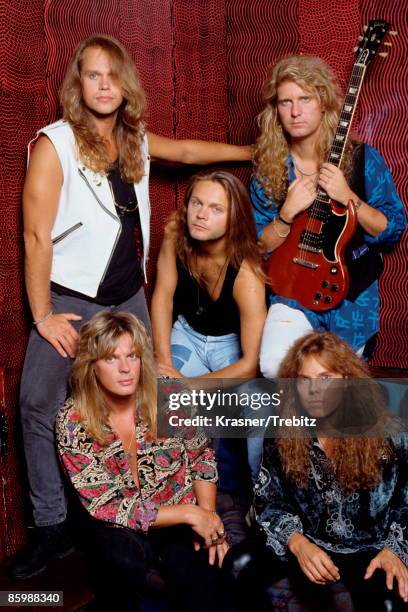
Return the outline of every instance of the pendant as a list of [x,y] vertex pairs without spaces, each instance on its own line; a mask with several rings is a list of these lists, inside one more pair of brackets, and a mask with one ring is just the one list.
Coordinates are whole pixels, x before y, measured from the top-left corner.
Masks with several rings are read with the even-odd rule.
[[102,180],[106,175],[94,172],[85,166],[84,167],[83,165],[82,170],[84,172],[88,171],[91,175],[91,179],[94,185],[98,186],[99,188],[102,184]]
[[203,306],[199,306],[196,311],[196,313],[195,311],[196,316],[201,316],[203,313],[205,309]]

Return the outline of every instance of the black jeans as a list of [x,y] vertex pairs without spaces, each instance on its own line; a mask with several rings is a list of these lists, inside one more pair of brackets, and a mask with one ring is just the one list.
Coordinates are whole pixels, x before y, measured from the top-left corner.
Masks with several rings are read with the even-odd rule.
[[[296,558],[289,553],[288,562],[283,562],[275,556],[273,552],[260,544],[243,543],[234,549],[228,553],[225,565],[239,568],[241,559],[247,560],[242,565],[242,570],[235,573],[237,591],[242,610],[249,609],[249,605],[258,612],[269,612],[274,609],[268,594],[268,589],[275,583],[284,578],[288,578],[292,589],[308,610],[318,610],[322,612],[329,609],[332,602],[333,593],[330,585],[319,585],[311,582],[302,571]],[[340,580],[349,591],[356,612],[385,612],[386,608],[384,604],[386,600],[392,601],[392,611],[407,610],[408,607],[398,595],[398,589],[395,582],[393,591],[387,590],[385,572],[377,569],[369,580],[364,580],[366,569],[373,557],[378,554],[378,549],[365,552],[344,554],[330,553],[330,557],[340,571]]]
[[124,527],[111,527],[107,522],[93,520],[87,534],[87,549],[95,591],[98,611],[137,612],[140,600],[152,594],[152,575],[160,587],[160,578],[157,573],[164,578],[165,590],[159,597],[169,603],[168,610],[203,612],[233,612],[235,608],[232,601],[232,592],[227,578],[219,568],[208,565],[208,550],[195,551],[193,547],[193,535],[190,527],[182,526],[152,530],[147,534]]

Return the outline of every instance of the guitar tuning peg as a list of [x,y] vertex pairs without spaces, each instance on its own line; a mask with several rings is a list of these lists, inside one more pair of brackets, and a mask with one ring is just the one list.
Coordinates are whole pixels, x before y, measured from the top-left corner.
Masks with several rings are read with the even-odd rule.
[[392,46],[392,43],[390,42],[385,42],[384,45],[390,47]]
[[388,55],[388,53],[384,52],[380,52],[382,53],[377,54],[383,58],[386,58]]
[[389,31],[389,34],[393,36],[397,36],[398,34],[398,32],[394,30],[395,31]]

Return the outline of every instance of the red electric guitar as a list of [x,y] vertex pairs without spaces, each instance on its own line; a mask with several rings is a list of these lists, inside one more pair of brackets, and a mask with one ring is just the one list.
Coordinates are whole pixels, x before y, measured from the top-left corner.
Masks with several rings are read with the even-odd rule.
[[[268,262],[267,271],[273,291],[278,295],[297,300],[310,310],[323,311],[331,309],[338,305],[347,295],[349,287],[349,275],[344,261],[346,247],[357,229],[357,217],[353,202],[346,208],[330,199],[323,189],[318,188],[316,198],[308,209],[297,215],[291,227],[291,231],[285,242],[272,253]],[[367,66],[374,58],[390,26],[387,22],[380,20],[370,21],[359,46],[335,135],[327,161],[339,167],[341,163],[361,87]]]

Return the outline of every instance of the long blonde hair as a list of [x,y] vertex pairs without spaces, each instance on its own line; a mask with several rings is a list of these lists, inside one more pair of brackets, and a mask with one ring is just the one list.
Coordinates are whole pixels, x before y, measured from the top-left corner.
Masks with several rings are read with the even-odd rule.
[[[279,120],[277,105],[277,90],[280,84],[286,81],[293,82],[319,100],[323,111],[318,141],[316,145],[316,154],[321,164],[326,160],[334,137],[342,101],[339,84],[331,68],[322,59],[311,56],[297,55],[284,58],[274,65],[270,66],[263,87],[263,101],[265,106],[258,116],[257,121],[261,132],[256,144],[254,156],[257,178],[262,185],[268,197],[280,202],[284,200],[287,191],[288,181],[286,163],[290,148],[290,137],[285,133]],[[350,154],[346,151],[343,168],[348,173]]]
[[75,408],[79,411],[84,427],[91,436],[102,444],[107,444],[108,405],[100,388],[95,372],[94,365],[97,360],[102,359],[112,354],[116,348],[120,337],[127,333],[131,338],[134,349],[141,361],[141,370],[137,393],[137,413],[141,423],[147,427],[148,433],[151,437],[156,437],[157,409],[157,385],[152,346],[151,341],[142,323],[133,314],[122,312],[116,313],[100,312],[82,327],[80,331],[77,355],[74,362],[71,374],[72,396]]
[[98,48],[107,53],[112,64],[113,76],[119,80],[122,89],[123,101],[119,109],[114,133],[118,149],[121,174],[127,182],[138,182],[143,175],[144,167],[141,150],[141,146],[145,130],[144,118],[146,105],[145,95],[136,69],[125,48],[115,39],[109,36],[101,35],[96,35],[82,41],[77,48],[68,66],[60,94],[60,99],[63,111],[63,118],[68,121],[73,129],[78,150],[79,159],[92,170],[97,173],[106,173],[111,165],[106,140],[96,132],[91,115],[83,100],[81,82],[81,69],[85,50],[91,48]]

